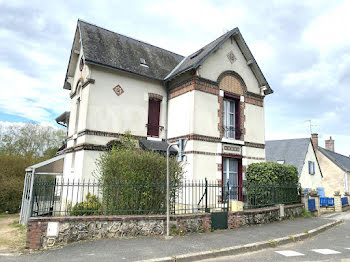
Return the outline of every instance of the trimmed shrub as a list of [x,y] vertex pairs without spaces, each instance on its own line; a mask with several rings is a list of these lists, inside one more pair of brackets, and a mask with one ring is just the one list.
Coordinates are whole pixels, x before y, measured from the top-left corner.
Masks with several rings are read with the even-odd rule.
[[[166,157],[154,151],[146,151],[137,147],[136,141],[128,134],[120,138],[119,143],[115,144],[111,151],[104,153],[97,161],[97,169],[95,172],[99,179],[102,186],[103,196],[103,204],[104,210],[107,210],[107,214],[154,214],[165,213],[166,207]],[[169,203],[172,203],[177,189],[183,177],[183,171],[179,162],[174,158],[170,158],[169,164],[170,168],[171,199]]]
[[291,165],[286,165],[273,162],[263,162],[261,163],[254,163],[248,166],[246,174],[246,187],[248,199],[248,205],[259,207],[272,205],[280,203],[283,204],[297,202],[299,198],[298,185],[298,172],[296,167]]

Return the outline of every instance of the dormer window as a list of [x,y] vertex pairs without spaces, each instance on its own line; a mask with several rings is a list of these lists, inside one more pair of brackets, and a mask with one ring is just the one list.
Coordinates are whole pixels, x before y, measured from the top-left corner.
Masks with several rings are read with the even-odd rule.
[[140,65],[148,68],[149,66],[147,64],[145,59],[144,58],[140,58]]

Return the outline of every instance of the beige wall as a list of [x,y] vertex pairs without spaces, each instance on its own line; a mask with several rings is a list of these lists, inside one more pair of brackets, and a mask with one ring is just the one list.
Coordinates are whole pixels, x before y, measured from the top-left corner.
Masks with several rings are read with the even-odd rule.
[[[323,187],[321,172],[319,166],[318,166],[316,157],[313,149],[312,144],[310,141],[309,145],[302,170],[299,177],[299,181],[301,185],[302,188],[307,188],[316,189],[319,187]],[[312,161],[315,162],[315,172],[314,176],[309,174],[308,165],[308,161]]]
[[335,191],[339,191],[343,196],[344,192],[344,171],[337,166],[330,160],[328,158],[318,151],[317,152],[317,156],[322,171],[323,177],[323,186],[325,190],[325,194],[328,198],[333,196]]
[[186,135],[193,133],[193,126],[194,106],[195,108],[194,101],[194,91],[191,91],[179,96],[169,100],[168,113],[168,136],[169,138]]
[[219,108],[218,97],[215,95],[210,94],[199,91],[191,91],[194,92],[194,118],[193,133],[202,135],[215,137],[219,137],[220,135],[218,128],[219,121],[218,112]]
[[[111,70],[94,66],[91,71],[91,77],[96,80],[94,85],[90,85],[88,113],[86,128],[88,129],[95,130],[118,133],[124,133],[129,129],[133,135],[143,136],[147,136],[148,110],[149,97],[147,93],[154,93],[163,96],[160,111],[160,125],[165,127],[166,113],[166,91],[161,82],[139,77],[134,75],[125,73],[115,70]],[[112,89],[119,84],[125,92],[118,97]],[[165,131],[160,131],[160,138],[165,138]]]
[[[260,94],[260,89],[257,81],[253,73],[247,64],[247,63],[236,42],[234,40],[231,44],[231,40],[229,39],[216,51],[210,56],[207,59],[203,64],[198,71],[199,75],[204,78],[209,79],[213,81],[217,81],[220,74],[225,71],[234,71],[240,75],[243,79],[247,87],[248,91],[255,93]],[[227,57],[227,54],[232,50],[235,57],[236,57],[236,61],[231,64],[231,63]]]
[[245,122],[245,126],[246,132],[244,140],[249,142],[265,144],[265,127],[264,108],[259,106],[249,104],[245,103],[245,108],[244,112],[246,121]]

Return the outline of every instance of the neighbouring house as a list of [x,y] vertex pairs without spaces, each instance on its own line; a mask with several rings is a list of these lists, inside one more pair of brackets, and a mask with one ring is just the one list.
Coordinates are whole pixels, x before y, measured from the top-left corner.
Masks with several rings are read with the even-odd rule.
[[286,164],[295,166],[298,170],[299,176],[299,182],[303,189],[323,191],[322,176],[322,171],[320,167],[316,153],[312,145],[312,140],[309,138],[303,138],[299,139],[294,139],[278,140],[266,141],[266,161],[270,161],[275,162],[282,164]]
[[140,141],[142,148],[164,151],[169,143],[181,138],[187,139],[184,163],[186,179],[197,180],[206,178],[211,181],[229,182],[238,185],[242,183],[246,167],[251,163],[265,161],[264,98],[273,92],[237,27],[186,57],[138,40],[111,31],[83,21],[78,20],[63,88],[70,91],[71,104],[70,113],[63,113],[56,121],[68,127],[67,146],[57,153],[64,156],[63,179],[92,179],[96,160],[111,142],[127,131]]
[[325,192],[325,196],[332,197],[337,190],[343,195],[346,193],[349,193],[350,169],[350,157],[345,156],[335,152],[334,141],[331,136],[329,140],[325,140],[325,148],[319,146],[318,139],[318,134],[314,133],[312,136],[313,145],[317,155],[323,175],[323,185]]

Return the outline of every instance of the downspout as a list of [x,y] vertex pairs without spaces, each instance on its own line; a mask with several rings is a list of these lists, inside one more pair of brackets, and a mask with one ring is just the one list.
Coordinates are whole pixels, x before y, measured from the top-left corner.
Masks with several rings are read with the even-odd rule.
[[166,114],[165,118],[166,116],[165,123],[165,141],[167,141],[168,137],[168,101],[169,103],[168,98],[168,94],[169,92],[167,87],[168,87],[167,83],[165,80],[163,83],[163,86],[166,90]]

